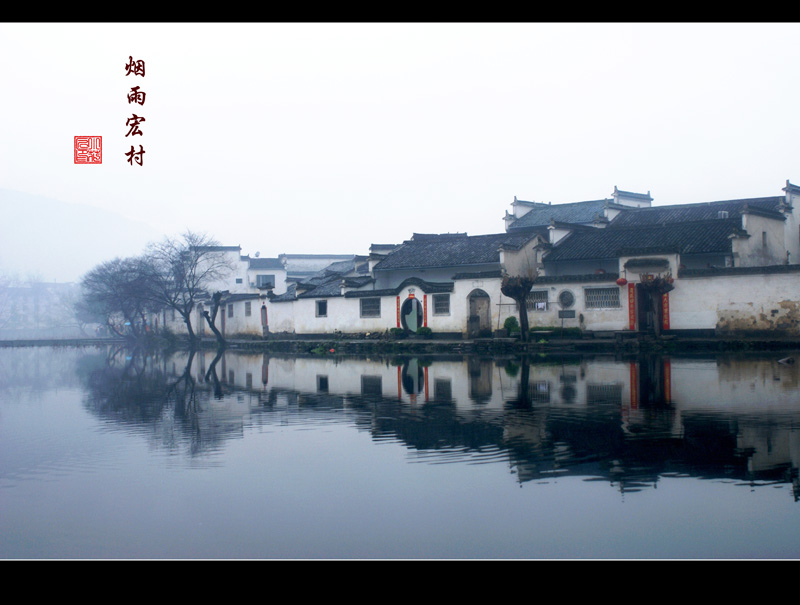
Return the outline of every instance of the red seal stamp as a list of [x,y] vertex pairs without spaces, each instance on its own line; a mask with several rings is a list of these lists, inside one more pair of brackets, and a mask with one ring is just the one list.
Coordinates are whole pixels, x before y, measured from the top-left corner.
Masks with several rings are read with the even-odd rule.
[[102,164],[102,136],[74,136],[74,164]]

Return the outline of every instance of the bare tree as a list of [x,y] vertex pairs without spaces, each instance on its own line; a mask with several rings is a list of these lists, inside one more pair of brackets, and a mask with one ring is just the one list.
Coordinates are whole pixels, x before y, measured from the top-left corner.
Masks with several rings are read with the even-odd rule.
[[[527,309],[528,296],[539,275],[538,253],[535,248],[529,248],[527,243],[519,247],[507,246],[506,250],[501,289],[502,294],[511,298],[516,302],[518,307],[521,336],[521,340],[526,343],[529,339],[529,323]],[[534,245],[539,238],[534,238]]]
[[174,309],[184,321],[191,341],[195,341],[197,337],[192,326],[191,314],[196,305],[216,283],[226,278],[232,270],[217,242],[208,236],[188,231],[178,238],[167,238],[158,244],[151,245],[146,254],[149,274],[150,290],[156,303],[163,307]]
[[211,313],[207,309],[203,310],[203,315],[205,318],[207,323],[217,339],[219,346],[224,347],[226,344],[224,337],[215,324],[217,315],[220,309],[223,294],[221,291],[217,291],[212,295],[211,304]]
[[529,325],[527,309],[527,298],[538,275],[534,270],[531,275],[519,276],[512,276],[505,274],[502,279],[501,288],[501,292],[506,296],[513,299],[517,303],[519,310],[521,337],[522,342],[527,342],[529,338]]
[[[81,281],[81,295],[75,306],[76,317],[81,321],[103,323],[118,335],[139,337],[143,335],[147,321],[147,312],[154,310],[146,261],[141,257],[129,257],[105,262],[97,266],[84,276]],[[128,325],[128,331],[123,327]]]

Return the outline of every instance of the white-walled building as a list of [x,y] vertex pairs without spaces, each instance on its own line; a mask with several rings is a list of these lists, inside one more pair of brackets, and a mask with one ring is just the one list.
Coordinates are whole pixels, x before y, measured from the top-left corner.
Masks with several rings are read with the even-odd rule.
[[[412,333],[427,327],[435,333],[463,337],[490,336],[509,317],[519,315],[515,302],[501,293],[502,275],[537,275],[527,306],[531,328],[576,327],[592,332],[645,332],[653,330],[698,330],[718,333],[759,332],[800,336],[800,187],[787,182],[782,195],[691,204],[652,206],[652,195],[615,190],[609,198],[566,204],[535,203],[515,199],[504,218],[506,232],[474,236],[463,233],[415,234],[402,244],[374,244],[367,256],[280,255],[277,259],[239,258],[239,269],[226,293],[225,312],[217,324],[227,336],[242,335],[261,337],[268,332],[294,334],[373,333],[398,328]],[[666,294],[652,292],[655,277],[669,283]],[[226,252],[239,254],[238,246]]]

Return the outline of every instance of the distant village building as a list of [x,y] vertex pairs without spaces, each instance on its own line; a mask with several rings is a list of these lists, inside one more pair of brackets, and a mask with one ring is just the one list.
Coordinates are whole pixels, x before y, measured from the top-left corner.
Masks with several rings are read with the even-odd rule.
[[79,296],[79,285],[71,283],[40,282],[34,279],[21,282],[0,282],[0,339],[8,340],[19,339],[77,338],[95,335],[96,325],[81,324],[81,318],[76,318],[74,304]]
[[782,195],[691,204],[652,206],[652,195],[614,189],[609,198],[564,204],[537,203],[515,199],[504,218],[504,232],[470,237],[467,233],[417,234],[399,244],[372,244],[368,255],[282,255],[274,259],[241,257],[239,247],[222,247],[237,267],[225,288],[225,313],[217,320],[226,335],[368,333],[397,328],[413,333],[426,326],[436,333],[460,337],[490,336],[509,317],[519,314],[515,303],[500,291],[503,274],[536,276],[527,304],[531,328],[577,327],[590,332],[704,331],[718,333],[763,333],[800,335],[800,187],[787,182]]

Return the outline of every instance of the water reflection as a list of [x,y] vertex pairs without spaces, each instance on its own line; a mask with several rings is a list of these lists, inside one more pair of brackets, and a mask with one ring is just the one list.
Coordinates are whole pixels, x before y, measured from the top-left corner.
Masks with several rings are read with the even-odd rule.
[[138,426],[163,447],[184,450],[193,457],[222,451],[227,440],[241,438],[246,426],[294,423],[344,423],[369,433],[374,440],[401,443],[412,452],[416,460],[433,463],[466,462],[472,463],[501,462],[509,466],[519,483],[567,475],[610,481],[624,493],[655,487],[662,477],[684,476],[742,481],[754,484],[790,484],[796,501],[800,495],[798,479],[800,407],[800,364],[778,363],[782,356],[694,358],[653,356],[625,359],[611,357],[507,358],[461,357],[343,358],[330,355],[287,357],[229,351],[204,351],[166,355],[141,351],[109,350],[103,364],[84,372],[88,409],[104,420],[127,426]]

